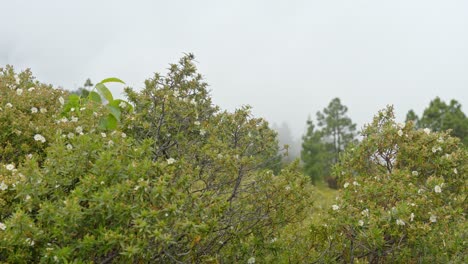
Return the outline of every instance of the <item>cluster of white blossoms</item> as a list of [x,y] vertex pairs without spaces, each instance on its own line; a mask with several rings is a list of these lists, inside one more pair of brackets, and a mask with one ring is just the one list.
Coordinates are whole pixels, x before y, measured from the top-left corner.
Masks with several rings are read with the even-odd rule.
[[36,107],[32,107],[31,109],[31,113],[33,114],[38,113],[38,109]]
[[173,158],[170,158],[166,160],[169,165],[170,165],[176,162],[177,161]]
[[419,174],[419,172],[417,171],[412,171],[412,175],[414,176],[418,176]]
[[364,225],[364,221],[363,220],[359,220],[358,223],[358,225],[362,227]]
[[434,192],[437,193],[441,193],[442,191],[441,186],[437,185],[434,187]]
[[435,215],[431,214],[430,219],[429,218],[430,222],[434,223],[437,222],[437,217]]
[[401,226],[405,226],[405,222],[403,220],[399,219],[397,219],[396,222],[396,224]]
[[0,184],[0,190],[3,191],[7,190],[8,189],[8,185],[4,183],[4,182],[3,180]]
[[2,231],[6,230],[7,227],[4,223],[0,222],[0,230],[4,230]]
[[404,134],[402,130],[400,130],[402,129],[398,130],[397,134],[401,137],[402,135],[403,137],[403,133]]
[[336,205],[332,205],[332,209],[335,211],[339,210],[341,208],[339,206],[335,204]]
[[18,96],[22,95],[23,91],[24,90],[20,88],[16,90],[16,92]]
[[346,188],[350,185],[349,184],[347,181],[346,183],[344,183],[343,187]]
[[369,209],[364,209],[361,213],[361,215],[366,216],[364,217],[369,217]]
[[15,169],[15,165],[13,164],[7,164],[5,167],[7,170],[12,171]]
[[40,134],[36,134],[34,137],[35,142],[36,141],[39,141],[43,143],[47,142],[46,141],[45,137]]
[[436,148],[437,147],[434,147],[432,148],[432,152],[435,153],[438,151],[442,151],[442,149],[440,146]]
[[429,135],[431,131],[430,130],[429,128],[425,128],[423,129],[424,133],[427,133],[425,134]]
[[255,261],[255,257],[250,257],[247,262],[247,264],[254,264],[256,260]]
[[10,103],[8,103],[4,106],[7,108],[11,108],[14,106]]

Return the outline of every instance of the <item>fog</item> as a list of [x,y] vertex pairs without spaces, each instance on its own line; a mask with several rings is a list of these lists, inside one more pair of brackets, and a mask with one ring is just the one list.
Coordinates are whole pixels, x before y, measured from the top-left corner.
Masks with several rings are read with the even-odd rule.
[[[253,113],[277,124],[288,123],[294,138],[299,139],[304,131],[306,119],[325,107],[336,96],[349,108],[349,115],[359,127],[370,121],[373,115],[388,104],[395,105],[398,119],[403,120],[408,109],[413,109],[419,114],[437,95],[444,100],[457,99],[466,109],[468,102],[468,2],[419,0],[409,1],[291,1],[96,1],[0,1],[3,22],[0,28],[0,67],[10,63],[18,69],[31,68],[38,80],[68,89],[77,89],[88,77],[95,81],[112,76],[119,77],[135,88],[141,88],[145,78],[151,77],[154,72],[164,72],[169,63],[175,62],[185,53],[195,53],[199,69],[209,84],[215,103],[229,110],[247,104],[253,106]],[[121,87],[113,87],[114,93],[122,93]]]

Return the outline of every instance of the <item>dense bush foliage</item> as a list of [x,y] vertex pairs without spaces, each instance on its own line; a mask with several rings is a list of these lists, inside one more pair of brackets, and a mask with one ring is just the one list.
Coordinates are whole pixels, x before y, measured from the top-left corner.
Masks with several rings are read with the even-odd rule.
[[[4,68],[0,77],[1,104],[0,228],[0,260],[8,262],[64,262],[72,260],[92,261],[101,263],[122,262],[244,262],[265,258],[274,250],[271,243],[288,223],[304,219],[304,209],[310,202],[310,191],[307,178],[300,174],[296,163],[284,169],[276,176],[270,168],[277,154],[276,136],[264,120],[252,117],[247,106],[232,113],[224,112],[212,105],[206,86],[192,63],[193,56],[186,56],[177,64],[172,65],[167,76],[155,75],[141,92],[125,90],[135,111],[122,111],[117,127],[102,126],[98,117],[107,116],[111,109],[92,100],[77,97],[35,82],[28,71],[16,75],[11,67]],[[79,103],[79,108],[71,107],[70,102]]]
[[428,129],[415,130],[412,123],[398,124],[394,122],[393,109],[389,107],[378,114],[372,123],[365,127],[362,132],[364,138],[360,144],[347,150],[336,169],[335,173],[340,179],[343,189],[341,196],[331,210],[332,220],[330,224],[330,249],[326,254],[336,260],[348,262],[357,261],[373,263],[466,263],[466,242],[467,230],[466,219],[467,153],[458,139],[444,132],[432,132]]

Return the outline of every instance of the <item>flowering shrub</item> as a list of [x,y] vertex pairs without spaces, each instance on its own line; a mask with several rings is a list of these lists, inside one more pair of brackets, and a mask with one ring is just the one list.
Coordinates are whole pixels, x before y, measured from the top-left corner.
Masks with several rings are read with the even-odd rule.
[[[117,106],[120,110],[118,126],[102,125],[102,120],[116,113],[104,103],[98,103],[96,95],[86,100],[35,82],[32,90],[32,77],[28,71],[19,74],[20,81],[16,80],[12,67],[3,68],[0,78],[1,157],[0,166],[0,262],[64,262],[77,261],[104,263],[127,262],[250,262],[261,261],[271,254],[270,241],[278,236],[288,223],[301,221],[304,217],[304,210],[310,202],[310,188],[307,178],[300,174],[297,163],[285,168],[277,175],[270,170],[271,160],[277,156],[276,136],[263,119],[252,117],[248,106],[231,113],[225,112],[213,106],[207,90],[192,62],[193,57],[187,55],[177,64],[172,65],[167,76],[155,75],[141,92],[126,89],[130,104]],[[109,95],[104,95],[108,104],[115,104]]]
[[464,240],[467,234],[466,217],[467,153],[457,138],[452,138],[447,132],[435,133],[427,129],[413,130],[413,123],[395,124],[392,107],[388,107],[377,115],[372,123],[365,127],[362,132],[364,138],[359,145],[347,149],[335,171],[343,187],[342,195],[330,209],[330,213],[333,218],[328,229],[330,248],[326,254],[329,259],[342,262],[362,261],[370,263],[423,263],[432,262],[437,263],[462,262],[466,261],[466,246]]

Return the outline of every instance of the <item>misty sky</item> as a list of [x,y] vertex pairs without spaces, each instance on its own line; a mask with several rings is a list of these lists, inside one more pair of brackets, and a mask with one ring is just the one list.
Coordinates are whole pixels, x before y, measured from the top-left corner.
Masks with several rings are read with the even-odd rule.
[[[119,77],[135,88],[141,88],[145,78],[151,77],[154,72],[164,72],[169,63],[176,62],[186,51],[195,53],[199,69],[209,84],[215,103],[230,110],[245,104],[253,105],[255,114],[278,124],[287,121],[297,139],[303,133],[307,117],[324,108],[332,98],[339,97],[349,109],[349,115],[360,127],[371,119],[374,114],[388,104],[395,106],[399,120],[403,120],[407,111],[412,107],[418,114],[438,95],[444,100],[457,99],[467,112],[468,106],[468,1],[396,0],[351,0],[256,1],[252,0],[222,1],[136,1],[72,1],[60,0],[22,1],[0,0],[2,23],[0,30],[0,67],[10,63],[18,69],[30,68],[40,81],[71,89],[81,86],[88,77],[95,81],[112,76]],[[122,91],[115,87],[113,91],[118,94]]]

